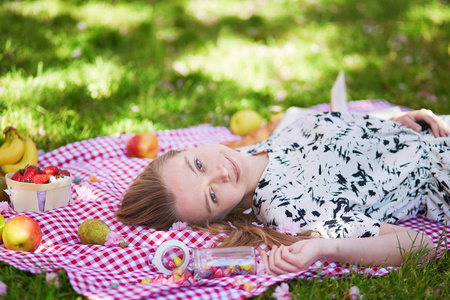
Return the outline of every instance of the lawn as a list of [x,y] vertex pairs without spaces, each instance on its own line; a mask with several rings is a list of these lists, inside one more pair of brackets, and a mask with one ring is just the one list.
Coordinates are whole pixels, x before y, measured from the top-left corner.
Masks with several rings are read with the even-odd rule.
[[[341,69],[346,73],[348,100],[385,99],[395,104],[416,108],[427,107],[440,114],[450,114],[449,74],[450,64],[450,7],[446,0],[389,0],[367,1],[345,0],[267,0],[244,1],[230,0],[168,0],[164,1],[148,0],[56,0],[38,1],[0,1],[0,127],[13,126],[32,137],[41,150],[49,151],[71,142],[124,132],[136,132],[188,127],[202,123],[228,126],[231,115],[238,110],[248,108],[257,109],[266,120],[275,112],[293,106],[307,107],[329,101],[331,87]],[[357,285],[366,299],[379,298],[445,298],[450,294],[449,287],[440,283],[449,282],[450,259],[447,254],[440,260],[418,268],[412,263],[386,277],[376,278],[356,275],[340,280],[295,281],[290,285],[297,298],[344,298],[351,285]],[[14,287],[5,299],[28,299],[78,298],[62,273],[62,288],[48,287],[44,276],[30,275],[0,262],[0,279]]]

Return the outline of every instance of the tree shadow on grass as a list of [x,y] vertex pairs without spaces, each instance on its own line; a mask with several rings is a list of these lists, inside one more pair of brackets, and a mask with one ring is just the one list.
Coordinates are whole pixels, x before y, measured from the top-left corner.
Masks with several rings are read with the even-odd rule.
[[[215,43],[220,32],[225,28],[237,36],[251,40],[264,43],[264,39],[269,36],[282,36],[292,25],[289,18],[280,18],[269,22],[256,15],[244,20],[234,17],[225,17],[212,24],[204,24],[192,16],[187,14],[182,1],[146,1],[155,6],[170,6],[166,9],[155,7],[155,11],[163,11],[167,13],[161,15],[165,20],[169,29],[174,29],[177,33],[177,38],[170,40],[165,40],[158,37],[158,31],[167,29],[157,24],[156,18],[149,20],[145,20],[135,27],[124,33],[116,29],[105,26],[91,26],[82,33],[86,35],[84,44],[78,46],[83,51],[79,61],[94,62],[99,57],[116,62],[130,70],[139,73],[145,73],[149,68],[153,74],[153,79],[146,84],[157,84],[156,76],[162,80],[171,81],[176,76],[171,67],[171,63],[180,55],[194,51],[210,42]],[[12,68],[24,70],[27,75],[36,76],[38,63],[42,62],[46,69],[57,68],[63,69],[74,63],[72,58],[62,58],[58,53],[58,47],[50,37],[58,36],[67,39],[67,45],[73,47],[78,42],[77,35],[80,33],[76,26],[79,21],[72,16],[66,13],[58,15],[53,18],[39,19],[32,16],[24,16],[9,12],[3,10],[2,14],[3,20],[2,25],[3,39],[11,39],[14,47],[10,54],[4,48],[4,58],[0,63],[3,73],[9,72]],[[85,102],[97,103],[102,101],[90,99],[87,92],[87,83],[76,86],[68,86],[62,91],[54,91],[60,96],[56,98],[62,101],[57,105],[83,112]],[[141,92],[142,86],[128,82],[118,83],[118,95],[113,95],[107,100],[112,104],[121,106],[125,99],[137,98]],[[56,103],[49,103],[45,101],[56,101],[43,99],[40,104],[49,107]],[[78,1],[65,1],[72,4],[83,4]],[[112,100],[117,96],[117,101]]]
[[[271,39],[281,37],[296,24],[294,18],[288,15],[269,21],[258,15],[254,15],[245,20],[235,17],[226,16],[211,24],[205,24],[186,12],[185,1],[172,0],[174,1],[146,1],[147,5],[152,5],[155,16],[150,20],[145,20],[135,27],[124,33],[106,26],[96,26],[90,27],[83,33],[88,35],[84,44],[79,46],[91,60],[95,57],[104,55],[113,56],[126,64],[137,60],[139,64],[144,60],[157,65],[165,59],[169,59],[190,51],[194,51],[210,42],[215,43],[220,32],[224,29],[239,37],[253,41],[265,43],[266,38]],[[13,55],[8,58],[8,52],[0,65],[5,73],[12,66],[23,68],[29,75],[34,73],[38,61],[43,61],[45,66],[59,66],[70,63],[70,58],[64,59],[58,59],[57,50],[62,45],[56,45],[49,37],[60,36],[73,44],[78,43],[76,36],[80,33],[76,25],[79,21],[67,13],[61,14],[54,17],[42,20],[31,16],[23,16],[4,10],[1,16],[2,20],[1,25],[3,40],[10,38],[17,42],[18,51],[21,55]],[[176,36],[165,40],[157,36],[160,30],[171,30],[176,32]],[[84,1],[64,1],[72,5],[82,5]],[[157,18],[161,18],[163,25],[157,25]]]
[[31,16],[24,16],[4,10],[0,12],[0,33],[0,44],[5,48],[1,49],[4,58],[0,60],[0,74],[4,74],[8,72],[13,68],[17,70],[21,69],[30,75],[35,75],[38,63],[42,61],[45,66],[62,66],[70,61],[63,59],[57,54],[58,47],[51,38],[58,35],[63,36],[74,35],[76,27],[76,20],[67,14],[59,15],[52,19],[40,20]]
[[399,21],[412,5],[419,5],[427,2],[424,0],[399,0],[395,1],[387,0],[370,1],[348,0],[344,0],[342,1],[333,1],[329,3],[324,3],[325,1],[319,4],[314,2],[304,6],[305,15],[308,19],[320,22],[330,22],[344,24],[361,23],[359,22],[370,21],[386,23]]
[[[388,89],[401,79],[387,81],[379,80],[387,71],[399,76],[409,76],[401,72],[402,66],[395,62],[388,66],[379,63],[390,51],[389,39],[398,34],[397,24],[413,5],[421,5],[422,1],[406,1],[360,2],[353,0],[313,3],[302,3],[301,17],[287,10],[275,18],[266,19],[263,15],[254,14],[245,19],[233,16],[225,16],[210,22],[205,22],[188,13],[184,1],[135,1],[119,2],[121,3],[144,3],[152,6],[152,17],[132,26],[125,31],[105,25],[89,25],[82,33],[77,27],[79,20],[73,15],[66,13],[45,19],[1,12],[0,32],[0,47],[11,39],[12,50],[3,49],[3,58],[0,62],[0,75],[14,68],[23,70],[27,75],[36,76],[38,63],[42,61],[45,69],[62,70],[79,65],[95,64],[97,59],[113,63],[125,71],[126,75],[114,77],[116,88],[105,97],[93,98],[89,91],[89,80],[66,85],[65,89],[52,88],[42,95],[38,94],[31,100],[49,110],[73,110],[78,113],[80,124],[89,123],[93,132],[103,132],[101,121],[110,122],[122,118],[150,119],[161,126],[182,127],[207,122],[221,125],[231,113],[241,107],[240,100],[245,98],[250,107],[254,106],[267,116],[269,105],[275,105],[272,94],[268,90],[256,91],[242,87],[239,83],[231,80],[216,82],[208,74],[198,71],[184,77],[174,71],[171,65],[181,56],[197,52],[206,45],[215,44],[223,31],[239,39],[259,45],[270,45],[273,40],[283,42],[303,24],[314,23],[321,25],[331,23],[340,30],[326,35],[326,42],[334,56],[361,55],[368,59],[362,68],[347,69],[346,73],[350,79],[349,91],[358,95],[375,95],[366,90],[368,86],[377,91]],[[322,101],[328,101],[330,84],[335,79],[335,67],[321,69],[321,78],[310,90],[296,91],[290,90],[284,105],[309,106]],[[79,58],[66,57],[61,59],[59,44],[55,44],[55,35],[65,40],[64,47],[81,48],[82,54]],[[431,41],[425,42],[419,37],[415,37],[416,48],[422,43],[430,51],[443,51],[434,49]],[[129,108],[133,105],[141,106],[140,112],[132,115]],[[67,5],[85,5],[84,1],[66,0]],[[448,40],[448,35],[439,30],[439,37]],[[441,81],[434,88],[439,89],[446,88]],[[317,55],[306,59],[319,59],[323,56]],[[441,69],[449,62],[443,61]]]

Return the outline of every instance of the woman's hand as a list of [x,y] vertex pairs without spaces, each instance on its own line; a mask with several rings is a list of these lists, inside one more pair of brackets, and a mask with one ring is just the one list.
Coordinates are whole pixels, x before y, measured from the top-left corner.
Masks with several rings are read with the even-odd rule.
[[446,124],[443,120],[436,116],[432,111],[424,109],[400,113],[391,118],[391,120],[398,122],[418,132],[422,131],[422,126],[416,122],[421,121],[427,123],[430,127],[435,137],[445,137],[450,135],[450,126]]
[[311,239],[301,240],[289,246],[272,247],[269,256],[265,251],[261,251],[261,258],[265,266],[267,274],[279,274],[304,271],[318,259],[324,259],[329,261],[369,266],[400,266],[407,257],[405,254],[417,251],[419,249],[428,249],[420,259],[424,261],[434,256],[434,245],[429,237],[414,230],[396,225],[381,223],[380,232],[378,236],[363,238],[352,238],[330,239],[315,238]]
[[300,271],[305,270],[316,261],[321,258],[320,255],[321,246],[325,239],[314,238],[312,239],[301,240],[289,246],[285,246],[281,245],[281,247],[273,246],[268,256],[265,251],[261,251],[260,255],[266,269],[266,274],[280,274]]

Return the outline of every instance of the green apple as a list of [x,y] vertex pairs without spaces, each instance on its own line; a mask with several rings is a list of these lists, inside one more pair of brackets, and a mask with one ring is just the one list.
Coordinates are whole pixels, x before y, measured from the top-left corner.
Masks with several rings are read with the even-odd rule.
[[0,244],[2,241],[2,234],[3,228],[5,225],[4,219],[2,215],[0,213]]
[[39,246],[42,239],[42,233],[39,225],[36,221],[29,217],[23,216],[17,216],[7,221],[3,229],[2,236],[4,245],[7,249],[12,250],[34,252]]
[[248,110],[241,110],[237,112],[231,117],[230,124],[230,128],[233,133],[242,136],[244,136],[248,134],[252,131],[262,125],[263,120],[261,116],[256,111],[247,109]]

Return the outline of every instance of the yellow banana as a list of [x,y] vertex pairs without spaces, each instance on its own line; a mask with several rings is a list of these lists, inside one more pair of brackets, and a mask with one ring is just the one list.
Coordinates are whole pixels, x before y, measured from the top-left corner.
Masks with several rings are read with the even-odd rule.
[[15,128],[11,127],[7,127],[4,131],[5,137],[5,142],[0,148],[0,165],[10,164],[17,163],[22,158],[24,151],[24,143],[20,137],[19,132]]
[[0,146],[0,151],[4,151],[2,150],[5,149],[11,144],[11,139],[9,138],[5,135],[5,139],[4,143]]
[[37,148],[33,140],[29,137],[25,137],[23,138],[24,148],[24,152],[22,157],[21,160],[14,164],[8,164],[1,166],[1,167],[0,171],[6,174],[6,173],[15,172],[21,169],[25,169],[27,165],[36,165],[38,160],[38,157]]

